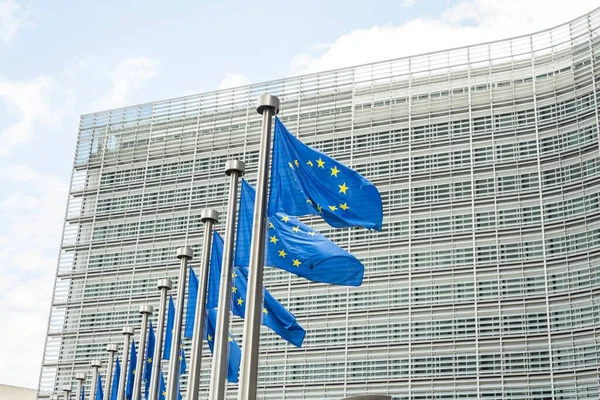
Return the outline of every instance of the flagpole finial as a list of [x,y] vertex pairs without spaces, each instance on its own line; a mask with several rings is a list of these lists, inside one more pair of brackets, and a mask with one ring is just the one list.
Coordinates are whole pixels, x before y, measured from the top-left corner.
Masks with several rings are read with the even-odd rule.
[[172,281],[169,279],[164,278],[159,280],[157,285],[159,290],[164,289],[171,290],[172,288]]
[[80,381],[84,381],[86,378],[86,377],[85,373],[77,373],[75,379]]
[[94,368],[100,368],[102,365],[101,361],[97,359],[95,359],[91,361],[90,365]]
[[213,221],[211,222],[216,223],[218,222],[219,212],[213,209],[203,209],[201,213],[201,220],[203,223],[207,223],[209,221]]
[[227,176],[229,176],[234,172],[238,172],[240,176],[244,175],[245,171],[245,163],[241,161],[237,160],[228,160],[226,163],[225,168],[225,172]]
[[140,314],[152,314],[153,312],[153,307],[150,305],[141,305],[139,310]]
[[63,385],[62,390],[63,392],[67,393],[67,394],[71,392],[71,385],[65,385],[67,384]]
[[122,333],[123,335],[127,335],[131,336],[134,335],[134,328],[130,326],[126,326],[122,328]]
[[108,344],[107,347],[107,352],[112,353],[114,353],[118,351],[118,346],[115,344]]
[[177,258],[180,259],[185,258],[189,260],[193,258],[193,250],[188,246],[181,246],[177,251]]
[[257,103],[257,112],[262,115],[265,108],[270,108],[274,109],[274,114],[277,114],[279,112],[280,100],[276,96],[264,94],[258,98]]

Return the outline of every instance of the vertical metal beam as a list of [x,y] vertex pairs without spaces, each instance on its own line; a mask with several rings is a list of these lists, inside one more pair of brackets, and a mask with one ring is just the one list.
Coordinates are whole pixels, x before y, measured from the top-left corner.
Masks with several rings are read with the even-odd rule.
[[233,253],[235,234],[235,227],[237,215],[237,195],[239,178],[245,173],[245,164],[237,160],[230,160],[226,163],[225,172],[230,178],[228,205],[226,220],[226,225],[220,283],[216,330],[214,341],[214,352],[210,383],[210,392],[209,399],[214,400],[220,400],[224,399],[225,393],[228,362],[228,339],[230,310],[231,286],[231,273],[233,262]]
[[131,339],[134,333],[134,328],[127,326],[123,328],[122,333],[124,337],[122,353],[121,372],[117,394],[117,400],[122,400],[124,399],[126,384],[128,366],[129,354],[129,350],[131,343]]
[[106,375],[105,389],[103,395],[103,400],[110,400],[110,395],[112,383],[113,367],[115,354],[118,350],[117,344],[107,344],[107,352],[109,353],[108,358],[107,370]]
[[[161,293],[155,345],[155,348],[152,363],[152,370],[149,391],[149,399],[157,399],[158,395],[160,370],[162,353],[162,346],[164,334],[167,300],[167,296],[172,287],[172,283],[170,279],[159,279],[157,286]],[[105,398],[104,400],[109,400]]]
[[139,343],[138,348],[138,354],[136,366],[132,400],[137,400],[140,398],[141,394],[142,373],[145,360],[145,351],[147,338],[148,324],[148,320],[153,311],[153,307],[150,305],[141,305],[139,311],[142,315],[142,319]]
[[98,390],[98,386],[97,385],[99,368],[101,367],[101,361],[99,360],[93,360],[91,361],[92,373],[92,380],[91,385],[90,398],[91,400],[95,400],[96,398],[96,394]]
[[201,214],[201,221],[205,224],[203,242],[201,263],[199,273],[199,282],[198,295],[196,303],[195,320],[192,341],[190,368],[187,391],[187,400],[197,400],[200,383],[200,378],[203,340],[207,291],[209,272],[209,264],[211,253],[212,243],[213,227],[218,221],[218,211],[211,209],[204,209]]
[[259,349],[259,340],[261,320],[262,315],[264,252],[266,228],[267,195],[268,185],[272,118],[279,110],[279,98],[269,95],[262,95],[257,101],[257,112],[263,115],[258,166],[257,186],[253,222],[250,258],[249,263],[249,277],[245,321],[243,335],[242,361],[240,383],[238,395],[238,400],[256,400],[257,376]]
[[186,291],[186,281],[187,277],[188,261],[193,258],[193,252],[191,248],[187,246],[182,246],[177,251],[177,257],[180,261],[180,268],[177,293],[175,318],[172,336],[170,360],[169,365],[169,370],[167,388],[167,400],[176,400],[178,394],[179,386],[180,364],[182,328],[185,295]]

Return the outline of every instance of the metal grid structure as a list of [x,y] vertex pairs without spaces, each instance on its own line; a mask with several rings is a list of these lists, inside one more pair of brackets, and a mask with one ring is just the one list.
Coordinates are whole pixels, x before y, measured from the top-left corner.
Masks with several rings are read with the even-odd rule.
[[[225,211],[227,180],[223,169],[227,159],[245,160],[250,182],[255,177],[260,119],[253,106],[258,94],[269,93],[282,99],[280,118],[300,139],[358,170],[379,187],[384,203],[384,229],[381,233],[358,229],[334,230],[313,219],[320,231],[362,259],[367,269],[363,287],[350,288],[311,283],[282,271],[267,269],[265,285],[296,315],[308,332],[304,347],[298,350],[263,328],[258,395],[265,399],[308,399],[337,398],[369,392],[393,395],[394,399],[457,398],[514,399],[573,399],[600,398],[600,165],[598,119],[598,78],[600,13],[599,9],[561,26],[517,38],[84,115],[81,119],[38,394],[44,400],[79,372],[88,371],[90,359],[106,359],[106,343],[120,343],[121,325],[139,326],[139,304],[158,304],[157,279],[168,276],[177,284],[176,248],[189,244],[199,256],[202,236],[200,212],[205,206]],[[210,364],[208,356],[202,366],[202,393],[206,393]],[[232,330],[240,340],[242,322],[234,317]],[[235,398],[237,386],[229,385],[228,398]]]

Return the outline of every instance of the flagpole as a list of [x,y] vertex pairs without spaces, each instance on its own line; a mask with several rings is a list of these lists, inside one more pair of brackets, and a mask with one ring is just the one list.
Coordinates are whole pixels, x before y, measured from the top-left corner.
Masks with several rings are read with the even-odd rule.
[[180,260],[180,268],[177,293],[177,297],[174,327],[172,336],[171,349],[167,387],[167,400],[177,400],[179,384],[181,345],[181,336],[186,288],[186,282],[188,266],[188,261],[193,258],[193,252],[190,247],[184,246],[177,249],[177,256]]
[[81,398],[81,394],[83,385],[83,381],[84,381],[86,377],[85,373],[79,373],[77,374],[76,375],[76,380],[78,381],[77,388],[77,396],[75,400],[80,400]]
[[99,360],[93,360],[91,361],[92,373],[92,380],[90,398],[92,400],[96,400],[96,393],[98,389],[97,384],[99,368],[101,367],[101,361]]
[[107,352],[109,353],[108,358],[108,362],[107,367],[105,388],[103,396],[103,400],[110,400],[112,381],[114,358],[115,354],[118,350],[117,344],[107,344]]
[[267,194],[268,188],[272,117],[279,112],[279,98],[266,94],[259,97],[257,104],[257,112],[262,115],[262,121],[261,136],[258,165],[256,196],[253,221],[250,258],[249,263],[249,277],[243,339],[240,384],[238,394],[238,400],[256,400],[260,328],[262,315],[263,293],[263,283],[264,253],[266,229]]
[[195,322],[192,340],[190,373],[188,379],[187,396],[187,400],[197,400],[200,383],[201,361],[202,356],[205,314],[209,271],[209,266],[212,244],[213,227],[218,221],[218,211],[211,209],[204,209],[201,214],[201,221],[205,224],[202,251],[202,256],[199,274],[199,291],[196,303]]
[[121,373],[118,387],[117,396],[117,400],[124,400],[128,367],[129,352],[131,343],[131,339],[134,333],[134,328],[129,326],[125,326],[122,330],[122,334],[124,335],[123,350],[122,349]]
[[236,160],[228,160],[225,167],[225,172],[230,178],[229,193],[223,254],[216,327],[214,342],[214,351],[210,382],[210,392],[209,399],[214,400],[223,400],[225,395],[228,360],[228,340],[231,294],[231,274],[233,259],[233,250],[235,234],[235,226],[237,214],[237,201],[238,183],[239,179],[245,172],[245,165],[242,161]]
[[66,400],[70,400],[71,385],[63,385],[62,389],[64,393],[64,399]]
[[150,305],[141,305],[139,311],[142,316],[142,319],[140,335],[139,344],[138,343],[139,354],[137,358],[136,369],[133,391],[132,400],[137,400],[140,398],[141,394],[142,373],[145,360],[145,350],[147,338],[148,324],[148,320],[153,311],[153,307]]
[[167,300],[167,296],[172,287],[172,283],[170,279],[159,279],[157,286],[161,293],[155,345],[154,353],[152,363],[152,370],[149,391],[149,399],[156,400],[158,395],[160,376],[162,351],[162,347],[164,332],[166,314]]

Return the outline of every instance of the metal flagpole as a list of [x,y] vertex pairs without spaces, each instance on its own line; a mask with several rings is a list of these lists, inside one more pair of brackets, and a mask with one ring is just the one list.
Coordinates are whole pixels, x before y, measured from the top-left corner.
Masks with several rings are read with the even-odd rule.
[[161,294],[157,327],[155,347],[152,363],[152,370],[149,391],[150,394],[149,399],[156,400],[158,395],[162,353],[162,346],[164,333],[168,292],[172,287],[172,283],[170,279],[160,279],[158,282],[158,289],[160,290]]
[[118,350],[118,346],[115,344],[107,344],[107,352],[109,353],[108,360],[106,376],[105,388],[103,396],[103,400],[110,400],[112,380],[114,359],[115,354]]
[[101,361],[99,360],[93,360],[91,361],[92,373],[92,377],[91,388],[90,399],[92,400],[96,400],[96,393],[98,389],[97,385],[99,368],[101,367]]
[[259,97],[257,104],[257,112],[262,115],[262,124],[260,148],[259,153],[256,198],[254,210],[250,257],[249,262],[249,279],[247,293],[247,299],[243,337],[240,384],[238,394],[238,400],[255,400],[256,396],[259,347],[259,338],[262,314],[263,294],[263,281],[264,255],[266,228],[266,216],[270,153],[272,117],[279,111],[279,101],[277,97],[265,94]]
[[77,374],[76,375],[76,380],[78,381],[77,388],[77,396],[75,400],[80,400],[81,398],[81,394],[83,385],[83,381],[84,381],[86,377],[85,373],[79,373]]
[[226,384],[228,361],[228,331],[230,312],[231,284],[231,274],[233,259],[233,251],[235,232],[235,226],[237,214],[237,195],[239,178],[245,173],[245,164],[237,160],[230,160],[225,164],[226,174],[230,176],[230,180],[228,204],[221,274],[216,329],[214,343],[214,351],[210,382],[210,392],[209,399],[214,400],[220,400],[224,399]]
[[145,350],[147,338],[148,324],[148,319],[153,311],[153,307],[150,305],[141,305],[139,311],[142,316],[142,320],[139,343],[138,348],[138,353],[134,383],[132,398],[132,400],[137,400],[140,398],[141,394],[142,373],[145,360]]
[[188,265],[188,261],[193,258],[193,252],[190,247],[184,246],[177,249],[177,256],[180,260],[180,270],[178,283],[176,309],[175,316],[174,326],[172,335],[171,350],[167,388],[167,400],[177,400],[179,385],[180,366],[181,344],[181,335],[183,318],[184,304],[186,289],[186,282]]
[[131,339],[134,333],[134,328],[127,326],[123,328],[122,333],[124,336],[123,348],[122,352],[121,371],[118,388],[117,395],[117,400],[123,400],[125,395],[126,381],[128,369],[128,364],[129,352],[131,344]]
[[62,389],[64,393],[64,399],[66,400],[70,400],[69,397],[70,397],[71,387],[70,385],[63,385]]
[[197,400],[200,383],[200,371],[202,354],[202,350],[207,292],[209,270],[209,266],[212,244],[213,227],[218,221],[218,211],[211,209],[204,209],[201,214],[201,221],[205,224],[204,233],[201,264],[199,274],[199,282],[198,295],[196,303],[195,322],[193,333],[192,342],[190,366],[190,371],[188,379],[187,396],[187,400]]

